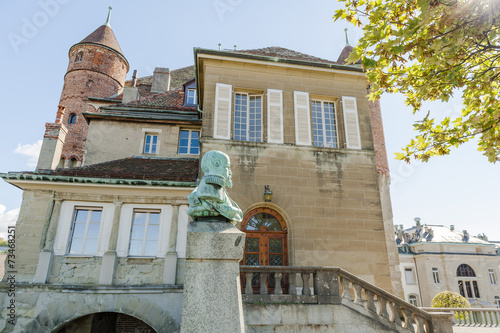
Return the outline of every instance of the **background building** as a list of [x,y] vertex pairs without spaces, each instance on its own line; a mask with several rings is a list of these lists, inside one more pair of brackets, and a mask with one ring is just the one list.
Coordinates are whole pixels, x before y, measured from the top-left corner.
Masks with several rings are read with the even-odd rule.
[[500,286],[498,280],[498,275],[500,271],[500,253],[495,243],[489,242],[485,235],[471,236],[466,230],[460,231],[455,230],[453,225],[449,227],[441,225],[422,225],[419,218],[415,218],[416,225],[408,229],[397,228],[396,235],[396,241],[398,245],[403,287],[406,300],[414,305],[429,307],[434,296],[439,292],[447,290],[459,293],[470,301],[473,307],[483,307],[500,306]]

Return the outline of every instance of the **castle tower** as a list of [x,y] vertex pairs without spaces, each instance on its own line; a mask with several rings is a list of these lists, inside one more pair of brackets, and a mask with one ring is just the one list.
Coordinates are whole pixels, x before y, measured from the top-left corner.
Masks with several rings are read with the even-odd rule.
[[[130,66],[124,56],[112,30],[110,26],[111,6],[106,23],[98,28],[84,39],[70,48],[69,53],[69,64],[64,79],[64,84],[61,95],[56,123],[46,123],[46,131],[37,169],[54,169],[58,167],[72,167],[81,165],[88,129],[88,125],[82,115],[83,112],[93,112],[96,110],[86,102],[89,97],[99,97],[104,98],[117,94],[123,89],[126,76]],[[64,135],[59,135],[62,131]]]

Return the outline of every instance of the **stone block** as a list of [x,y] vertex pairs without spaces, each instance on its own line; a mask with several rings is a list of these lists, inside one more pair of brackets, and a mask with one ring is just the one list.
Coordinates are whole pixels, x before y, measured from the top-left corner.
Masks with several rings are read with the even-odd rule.
[[243,257],[243,247],[245,236],[242,232],[236,229],[231,223],[223,222],[197,222],[191,221],[188,226],[188,232],[189,238],[188,245],[186,249],[186,259],[216,259],[220,260],[225,259],[241,260]]

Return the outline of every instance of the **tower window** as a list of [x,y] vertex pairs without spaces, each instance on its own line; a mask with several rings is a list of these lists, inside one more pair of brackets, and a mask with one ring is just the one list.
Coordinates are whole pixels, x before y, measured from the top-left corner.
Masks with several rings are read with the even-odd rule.
[[83,51],[79,51],[76,55],[75,59],[75,63],[77,63],[82,62],[83,56]]
[[76,120],[76,115],[77,114],[74,113],[70,114],[68,121],[69,124],[74,124]]

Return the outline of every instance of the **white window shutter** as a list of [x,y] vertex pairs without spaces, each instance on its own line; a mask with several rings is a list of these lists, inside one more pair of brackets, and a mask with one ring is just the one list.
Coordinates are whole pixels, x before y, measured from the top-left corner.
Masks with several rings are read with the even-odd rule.
[[296,145],[311,145],[311,129],[310,120],[309,94],[306,92],[294,91],[294,101],[295,123]]
[[349,97],[343,96],[342,101],[344,120],[345,133],[346,141],[346,148],[351,149],[361,149],[361,144],[359,124],[357,105],[355,97]]
[[231,108],[232,86],[227,84],[216,83],[216,88],[215,101],[214,124],[214,138],[225,139],[229,140],[231,132],[230,133],[231,121]]
[[267,92],[267,113],[268,143],[284,143],[283,130],[283,95],[282,90],[268,89]]

